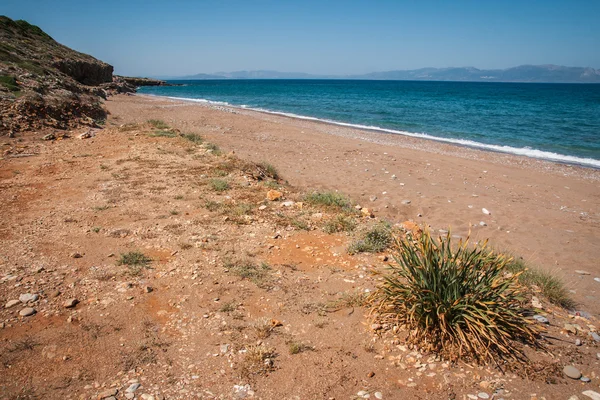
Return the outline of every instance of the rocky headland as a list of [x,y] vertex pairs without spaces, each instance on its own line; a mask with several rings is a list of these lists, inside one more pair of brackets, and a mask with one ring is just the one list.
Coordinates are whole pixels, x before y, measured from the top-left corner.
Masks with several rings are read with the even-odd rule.
[[102,101],[112,94],[134,92],[136,87],[146,85],[165,85],[165,81],[158,81],[146,78],[137,78],[113,76],[113,66],[99,60],[89,55],[75,51],[57,42],[40,28],[22,20],[15,21],[5,16],[0,16],[0,135],[14,136],[16,132],[46,129],[68,129],[84,125],[89,126],[102,125],[108,115]]

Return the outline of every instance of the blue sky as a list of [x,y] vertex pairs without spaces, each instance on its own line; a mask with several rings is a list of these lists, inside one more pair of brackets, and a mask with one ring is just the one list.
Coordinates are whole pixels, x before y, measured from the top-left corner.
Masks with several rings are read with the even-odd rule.
[[216,1],[162,1],[2,0],[0,12],[14,19],[24,19],[40,27],[61,43],[113,64],[117,73],[137,76],[182,75],[203,72],[267,69],[283,71],[331,74],[349,74],[426,67],[474,66],[480,68],[504,68],[524,64],[554,64],[600,68],[600,0],[540,1],[531,0],[365,1],[308,0],[298,1],[224,0]]

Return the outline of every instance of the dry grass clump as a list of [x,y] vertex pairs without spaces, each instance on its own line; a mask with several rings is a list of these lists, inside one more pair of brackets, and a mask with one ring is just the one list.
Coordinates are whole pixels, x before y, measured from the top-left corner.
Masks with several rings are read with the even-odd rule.
[[271,164],[267,162],[263,161],[263,162],[257,164],[257,167],[263,176],[276,180],[276,181],[280,179],[280,176],[278,171],[276,167]]
[[393,237],[391,227],[385,223],[381,223],[374,226],[363,234],[361,238],[351,244],[348,249],[348,253],[353,255],[364,252],[373,253],[378,253],[383,251],[391,245],[393,241]]
[[311,351],[315,348],[311,346],[300,342],[297,342],[293,341],[288,344],[288,349],[290,354],[293,355],[298,354],[305,351]]
[[183,139],[184,138],[191,142],[195,144],[201,144],[203,143],[203,139],[200,135],[192,133],[191,134],[187,134],[183,135]]
[[262,287],[266,284],[269,279],[269,271],[272,269],[265,263],[256,264],[250,260],[229,260],[225,262],[225,268],[235,275],[239,276],[240,278],[249,280],[256,284],[257,286]]
[[152,127],[160,130],[167,129],[171,128],[169,126],[169,125],[164,122],[164,121],[156,119],[152,119],[148,120],[148,122]]
[[339,214],[334,217],[325,223],[323,229],[326,233],[331,234],[339,232],[348,232],[353,231],[356,227],[356,223],[354,219],[344,214]]
[[273,370],[273,359],[276,355],[274,349],[263,345],[251,345],[246,348],[246,353],[241,366],[242,376],[247,377],[254,375],[263,375]]
[[144,267],[148,265],[152,261],[153,260],[142,253],[138,251],[133,252],[129,252],[120,254],[120,257],[117,263],[119,265],[136,266],[140,266]]
[[484,362],[501,359],[525,360],[523,353],[515,344],[519,342],[537,346],[538,329],[525,315],[527,311],[523,308],[525,288],[519,284],[519,274],[508,274],[506,268],[510,260],[507,256],[493,253],[486,248],[487,243],[471,248],[466,241],[461,240],[456,248],[452,247],[450,233],[437,241],[431,237],[430,232],[426,231],[416,239],[409,235],[397,243],[396,265],[390,265],[390,271],[383,275],[384,281],[372,298],[374,309],[381,318],[408,326],[409,334],[407,340],[425,351],[434,351],[449,359],[464,359]]
[[537,269],[528,267],[521,259],[514,259],[507,264],[507,270],[513,273],[519,274],[519,281],[523,284],[539,291],[552,303],[567,309],[572,309],[577,305],[571,297],[563,282],[557,277],[547,272]]
[[210,185],[212,189],[218,192],[222,192],[228,190],[230,187],[228,182],[222,179],[216,179],[216,178],[210,180]]

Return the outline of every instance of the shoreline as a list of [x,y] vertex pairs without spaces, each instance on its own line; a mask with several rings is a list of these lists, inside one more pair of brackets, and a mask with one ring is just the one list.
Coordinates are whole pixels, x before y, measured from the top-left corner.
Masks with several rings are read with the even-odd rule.
[[204,99],[199,99],[139,93],[137,95],[169,100],[186,102],[213,107],[228,107],[237,110],[244,110],[294,119],[338,126],[365,131],[378,134],[405,136],[411,138],[452,145],[482,151],[509,155],[577,167],[588,168],[595,170],[600,170],[600,160],[569,155],[531,148],[521,148],[502,145],[482,143],[466,139],[447,138],[435,136],[425,133],[410,132],[380,127],[349,123],[310,116],[239,105],[233,105],[227,102]]
[[[106,103],[111,115],[106,124],[117,126],[124,123],[144,123],[150,119],[160,119],[182,132],[199,134],[207,140],[250,161],[271,163],[291,185],[308,190],[334,190],[346,194],[355,202],[394,223],[409,220],[428,225],[436,232],[450,228],[454,234],[464,237],[469,236],[475,241],[489,239],[495,248],[509,251],[533,265],[555,273],[564,279],[575,298],[591,312],[600,313],[600,284],[592,279],[600,276],[600,266],[594,261],[600,258],[600,246],[597,240],[600,223],[600,170],[561,164],[519,156],[485,151],[398,135],[384,135],[357,129],[263,113],[245,109],[160,98],[155,96],[112,96]],[[591,275],[584,279],[575,270],[587,270]],[[490,215],[481,212],[483,208],[491,211]]]

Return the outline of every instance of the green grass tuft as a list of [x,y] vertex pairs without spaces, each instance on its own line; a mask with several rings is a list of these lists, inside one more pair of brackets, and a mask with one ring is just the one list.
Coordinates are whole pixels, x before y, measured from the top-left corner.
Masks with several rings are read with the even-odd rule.
[[203,139],[200,135],[192,133],[190,134],[185,134],[183,137],[189,141],[195,144],[199,144],[203,143]]
[[136,251],[134,252],[122,253],[118,261],[118,265],[136,266],[140,266],[144,267],[151,263],[152,259],[140,252]]
[[446,237],[436,240],[426,231],[415,239],[411,234],[397,244],[397,254],[394,258],[396,262],[383,277],[384,281],[373,296],[373,304],[380,317],[407,326],[409,333],[408,342],[417,345],[422,351],[435,352],[451,360],[464,359],[483,363],[502,359],[527,360],[517,342],[538,347],[538,328],[526,316],[527,311],[523,307],[525,300],[525,288],[519,283],[518,274],[506,274],[506,267],[511,258],[504,255],[493,253],[486,248],[486,242],[482,246],[470,247],[467,240],[459,242],[457,246],[452,246],[450,232]]
[[383,251],[391,245],[393,241],[392,231],[389,225],[381,222],[380,224],[376,225],[366,232],[365,232],[361,238],[351,244],[348,249],[348,253],[353,255],[364,252],[373,253],[378,253]]
[[19,87],[16,81],[15,77],[11,76],[4,75],[0,75],[0,85],[4,86],[9,90],[13,92],[19,91]]
[[169,125],[164,122],[164,121],[156,119],[151,119],[147,121],[149,122],[148,123],[155,128],[161,130],[165,130],[170,128]]
[[227,181],[220,179],[211,179],[210,182],[212,189],[218,192],[222,192],[228,190],[230,187]]
[[258,166],[261,170],[262,173],[267,177],[275,180],[279,180],[280,176],[278,171],[276,167],[269,163],[264,161],[260,163],[259,162]]
[[339,193],[330,191],[324,192],[320,192],[316,191],[309,194],[304,197],[304,201],[314,206],[324,206],[332,208],[343,209],[350,209],[351,203],[349,199],[345,196]]

